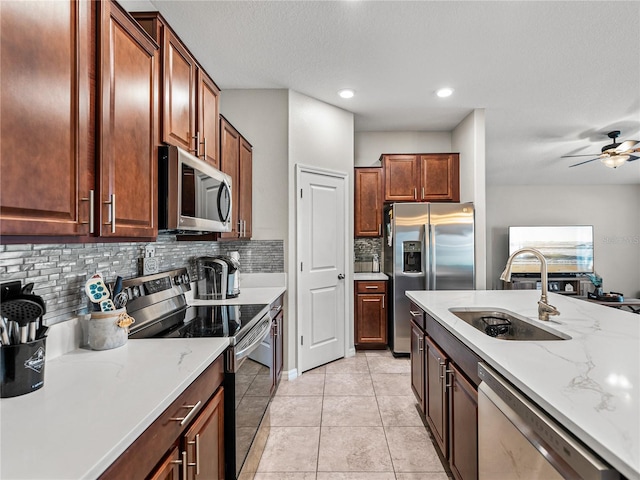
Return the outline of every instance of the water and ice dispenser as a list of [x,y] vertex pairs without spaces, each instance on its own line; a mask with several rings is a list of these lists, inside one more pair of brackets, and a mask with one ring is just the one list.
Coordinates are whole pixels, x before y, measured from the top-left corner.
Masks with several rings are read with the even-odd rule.
[[418,241],[403,241],[403,266],[402,271],[405,273],[422,273],[422,242]]

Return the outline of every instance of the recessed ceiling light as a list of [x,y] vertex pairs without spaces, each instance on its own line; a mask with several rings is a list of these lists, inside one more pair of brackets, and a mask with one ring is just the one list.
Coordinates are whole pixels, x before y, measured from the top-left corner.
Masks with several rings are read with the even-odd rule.
[[452,88],[447,87],[439,89],[436,93],[439,98],[445,98],[451,96],[454,91]]
[[350,89],[343,89],[338,92],[339,96],[346,99],[351,98],[353,97],[355,93],[354,90]]

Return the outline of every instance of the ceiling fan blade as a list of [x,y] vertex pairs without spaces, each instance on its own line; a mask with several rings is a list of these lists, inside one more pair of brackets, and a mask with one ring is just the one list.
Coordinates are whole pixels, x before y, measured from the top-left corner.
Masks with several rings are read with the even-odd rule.
[[569,166],[569,168],[570,168],[581,165],[592,162],[593,161],[599,160],[599,157],[595,158],[593,158],[593,159],[582,162],[572,165]]
[[630,156],[630,158],[626,161],[629,162],[633,161],[639,159],[640,159],[640,157],[638,156]]
[[596,156],[601,154],[593,153],[595,154],[590,154],[572,155],[566,155],[559,157],[561,158],[565,158],[584,157],[591,157]]
[[632,149],[637,145],[640,144],[640,141],[634,140],[628,140],[623,142],[614,150],[619,153],[622,152],[626,152]]

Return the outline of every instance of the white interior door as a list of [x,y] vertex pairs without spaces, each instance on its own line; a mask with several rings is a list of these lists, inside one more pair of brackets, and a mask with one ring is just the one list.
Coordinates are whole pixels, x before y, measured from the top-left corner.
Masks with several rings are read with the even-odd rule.
[[337,174],[299,169],[298,174],[297,228],[298,238],[298,295],[299,337],[299,371],[303,372],[345,356],[345,323],[346,313],[345,268],[346,198],[345,177]]

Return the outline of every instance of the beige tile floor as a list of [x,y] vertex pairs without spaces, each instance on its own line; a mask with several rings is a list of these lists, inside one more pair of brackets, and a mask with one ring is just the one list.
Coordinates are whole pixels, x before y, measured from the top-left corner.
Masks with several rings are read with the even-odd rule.
[[[293,381],[282,380],[270,407],[270,429],[265,448],[256,470],[254,480],[449,480],[415,405],[415,399],[410,386],[410,364],[407,358],[395,358],[387,351],[359,352],[356,356],[339,360],[305,373]],[[250,477],[241,474],[241,479]]]

